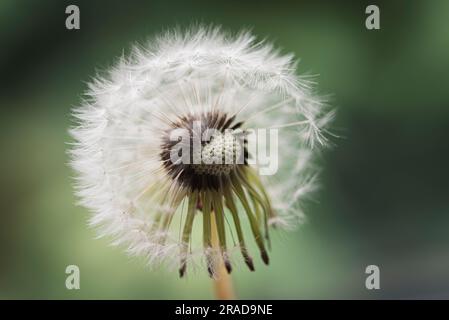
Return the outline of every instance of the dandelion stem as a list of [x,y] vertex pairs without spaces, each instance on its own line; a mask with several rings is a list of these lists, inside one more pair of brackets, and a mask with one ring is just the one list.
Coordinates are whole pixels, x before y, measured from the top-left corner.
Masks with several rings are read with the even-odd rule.
[[231,277],[228,273],[225,267],[224,262],[220,254],[220,246],[216,222],[214,214],[212,212],[211,217],[211,235],[212,245],[214,249],[215,255],[214,260],[217,261],[215,268],[214,288],[215,294],[217,299],[222,300],[230,300],[235,299],[235,295],[232,284]]

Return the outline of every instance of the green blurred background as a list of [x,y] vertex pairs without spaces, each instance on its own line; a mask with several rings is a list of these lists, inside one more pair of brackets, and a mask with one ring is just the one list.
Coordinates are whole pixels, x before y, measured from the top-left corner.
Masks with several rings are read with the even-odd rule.
[[[240,298],[302,299],[307,298],[449,298],[449,1],[373,1],[381,9],[381,31],[365,30],[365,1],[297,1],[293,2],[195,1],[23,1],[1,0],[0,5],[0,146],[0,187],[1,209],[0,234],[0,298],[59,298],[63,299],[96,298],[179,299],[212,297],[211,285],[206,272],[180,280],[176,272],[148,270],[143,260],[127,257],[120,248],[111,247],[106,240],[95,240],[95,232],[86,226],[88,211],[75,205],[66,153],[71,107],[78,104],[88,82],[98,69],[105,69],[133,43],[142,41],[166,28],[198,22],[220,24],[231,31],[250,26],[256,35],[272,40],[286,52],[294,52],[301,60],[299,73],[319,74],[317,79],[319,92],[332,94],[332,104],[339,109],[333,131],[342,137],[333,140],[336,146],[322,155],[321,189],[307,206],[308,220],[297,232],[276,234],[269,268],[258,264],[254,274],[242,268],[234,273],[234,283]],[[81,30],[71,31],[65,29],[65,6],[77,3],[81,12]],[[369,291],[365,288],[365,266],[375,264],[381,268],[381,290]],[[65,267],[74,263],[81,268],[81,289],[69,291],[65,287]]]

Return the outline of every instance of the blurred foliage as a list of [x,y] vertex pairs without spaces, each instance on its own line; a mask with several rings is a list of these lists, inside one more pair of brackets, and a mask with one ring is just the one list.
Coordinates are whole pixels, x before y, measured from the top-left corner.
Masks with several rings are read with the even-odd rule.
[[[243,268],[234,272],[234,281],[240,298],[404,298],[449,297],[449,200],[449,89],[449,2],[445,0],[419,1],[375,1],[381,8],[381,31],[369,31],[364,28],[366,1],[258,1],[254,3],[230,0],[221,2],[203,1],[20,1],[2,0],[0,4],[0,143],[1,147],[0,298],[113,298],[160,299],[211,298],[210,282],[205,272],[180,280],[175,272],[164,270],[150,271],[142,260],[129,258],[118,248],[109,246],[106,240],[95,240],[95,231],[87,228],[87,210],[75,205],[66,153],[70,140],[67,130],[71,123],[70,108],[78,104],[87,82],[96,71],[107,68],[133,43],[143,41],[160,31],[178,25],[184,28],[194,22],[221,24],[230,31],[250,27],[256,35],[274,41],[285,52],[294,52],[301,60],[300,73],[316,74],[319,92],[331,95],[332,104],[338,108],[338,117],[333,129],[335,147],[322,155],[322,188],[307,205],[308,221],[297,232],[275,234],[271,266],[256,265],[258,271],[251,273]],[[381,267],[381,290],[374,292],[364,289],[365,268],[370,263]],[[81,31],[65,30],[65,6],[76,3],[81,9]],[[65,287],[65,266],[75,264],[81,268],[81,291],[68,291]]]

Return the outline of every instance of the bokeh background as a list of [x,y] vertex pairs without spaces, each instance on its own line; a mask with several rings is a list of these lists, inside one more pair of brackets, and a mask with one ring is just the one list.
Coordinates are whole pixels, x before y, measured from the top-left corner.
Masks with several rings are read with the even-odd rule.
[[[106,68],[133,43],[143,41],[164,29],[178,25],[183,27],[195,22],[220,24],[231,31],[250,26],[256,35],[273,41],[285,52],[294,52],[301,60],[299,72],[317,75],[319,92],[332,95],[332,104],[338,108],[338,116],[333,128],[335,146],[322,155],[321,188],[307,206],[308,220],[297,232],[276,234],[272,254],[272,263],[268,268],[258,264],[255,274],[243,269],[234,272],[234,284],[240,298],[308,299],[349,298],[449,298],[449,0],[419,1],[371,1],[381,9],[381,31],[368,31],[365,27],[365,1],[226,1],[25,1],[1,0],[0,5],[0,197],[0,298],[61,299],[161,299],[212,298],[211,284],[205,272],[180,280],[176,273],[165,270],[150,271],[142,260],[127,257],[120,248],[111,247],[106,239],[95,240],[95,231],[87,228],[88,211],[75,205],[66,151],[70,140],[66,129],[71,125],[70,108],[78,103],[87,83],[96,72]],[[65,29],[65,6],[77,3],[81,12],[81,30],[71,31]],[[379,265],[381,272],[381,290],[369,291],[365,288],[365,267],[370,264]],[[81,289],[69,291],[65,287],[65,267],[74,263],[81,268]]]

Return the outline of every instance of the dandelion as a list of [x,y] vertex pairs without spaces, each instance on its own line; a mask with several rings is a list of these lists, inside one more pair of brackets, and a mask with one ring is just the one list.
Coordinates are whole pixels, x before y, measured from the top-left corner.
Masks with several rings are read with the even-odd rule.
[[[100,236],[110,236],[116,244],[124,246],[131,255],[147,257],[149,265],[174,262],[178,265],[181,278],[190,266],[204,265],[212,277],[217,278],[222,264],[229,274],[234,263],[231,259],[236,249],[251,272],[256,268],[247,244],[250,240],[256,244],[262,261],[269,264],[270,228],[274,226],[289,227],[302,220],[301,201],[314,187],[316,169],[313,163],[313,154],[327,141],[323,133],[333,114],[325,112],[324,103],[314,95],[311,81],[296,75],[296,64],[293,55],[282,55],[267,42],[257,42],[254,36],[247,32],[232,35],[215,28],[196,27],[186,32],[167,32],[144,46],[135,47],[129,57],[123,57],[106,75],[97,77],[91,82],[83,104],[72,111],[78,124],[70,131],[76,142],[71,150],[72,166],[76,172],[76,191],[81,203],[92,212],[90,223],[98,229]],[[279,131],[278,152],[278,169],[274,175],[262,175],[259,169],[261,165],[248,148],[249,128],[262,128]],[[199,138],[198,149],[194,138]],[[262,143],[258,148],[267,147]]]

